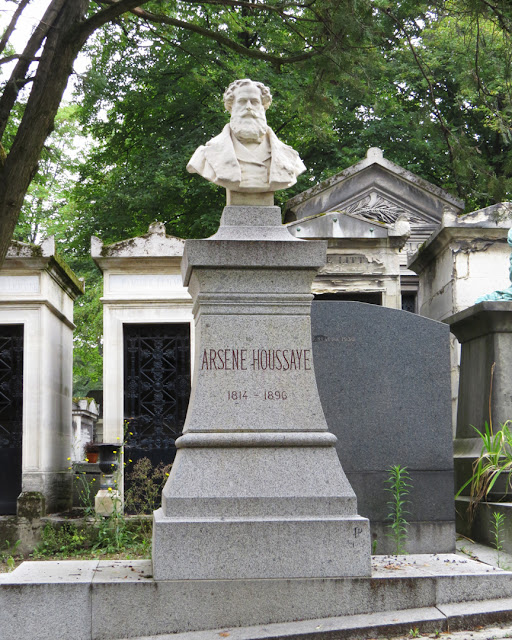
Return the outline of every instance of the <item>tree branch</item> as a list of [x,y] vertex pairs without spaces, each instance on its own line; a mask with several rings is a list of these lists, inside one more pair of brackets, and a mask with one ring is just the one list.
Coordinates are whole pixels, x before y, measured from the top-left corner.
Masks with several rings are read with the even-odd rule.
[[240,44],[221,34],[214,31],[195,24],[160,14],[154,14],[138,8],[135,8],[130,11],[135,15],[149,21],[172,26],[190,31],[215,41],[223,45],[236,52],[248,57],[259,59],[279,65],[300,62],[308,59],[323,52],[325,47],[288,57],[283,57],[277,56],[255,49],[250,49]]
[[146,3],[150,0],[107,0],[103,2],[95,0],[96,4],[108,4],[108,7],[98,12],[83,22],[79,28],[80,33],[80,37],[85,42],[90,35],[97,29],[109,22],[113,21],[124,13],[128,12]]
[[19,92],[31,62],[41,45],[48,32],[66,1],[67,0],[52,0],[41,20],[30,38],[13,71],[4,89],[4,91],[0,99],[0,141],[2,137],[11,111],[16,101]]
[[504,15],[499,11],[497,7],[490,2],[486,0],[481,0],[482,4],[488,7],[488,8],[497,18],[501,28],[508,33],[512,33],[512,25],[508,24]]
[[18,19],[27,5],[32,1],[30,0],[21,0],[15,11],[9,24],[5,32],[0,41],[0,53],[4,50],[10,37],[16,26]]
[[[25,58],[21,55],[16,54],[9,56],[0,59],[0,65],[2,65],[18,59],[23,59]],[[38,57],[34,57],[28,62],[38,61],[41,59]]]
[[219,6],[225,6],[245,8],[249,9],[251,11],[272,12],[276,13],[281,17],[285,19],[292,19],[296,21],[305,21],[309,22],[312,20],[299,16],[291,15],[286,13],[286,9],[294,8],[303,9],[308,7],[299,3],[289,3],[285,5],[275,6],[264,3],[253,3],[246,0],[188,0],[192,4],[205,4]]

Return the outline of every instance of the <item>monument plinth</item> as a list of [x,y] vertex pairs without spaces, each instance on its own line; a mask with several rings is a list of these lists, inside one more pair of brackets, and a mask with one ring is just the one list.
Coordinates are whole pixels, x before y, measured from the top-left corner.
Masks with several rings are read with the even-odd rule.
[[191,398],[183,435],[177,442],[177,456],[163,494],[162,507],[154,514],[153,573],[157,580],[200,579],[313,578],[370,575],[370,537],[368,520],[357,516],[356,497],[347,480],[335,450],[336,437],[328,432],[317,390],[313,366],[310,322],[311,284],[316,272],[325,263],[326,243],[297,240],[281,224],[280,208],[264,206],[228,206],[224,210],[219,231],[211,239],[186,241],[182,267],[184,281],[193,297],[196,326],[195,364]]

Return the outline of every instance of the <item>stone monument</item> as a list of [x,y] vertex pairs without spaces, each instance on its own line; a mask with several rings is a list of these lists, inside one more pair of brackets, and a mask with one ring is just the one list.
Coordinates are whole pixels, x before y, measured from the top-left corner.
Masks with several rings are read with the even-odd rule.
[[196,330],[195,367],[191,399],[183,436],[176,441],[178,452],[163,494],[162,506],[154,515],[153,560],[111,560],[25,562],[12,573],[0,575],[0,635],[3,640],[53,640],[58,637],[88,640],[152,637],[193,637],[298,638],[367,637],[390,632],[400,633],[417,625],[425,630],[446,629],[471,615],[473,625],[488,615],[494,620],[509,616],[512,591],[512,573],[451,555],[376,558],[370,574],[370,541],[368,520],[357,515],[356,500],[335,452],[336,437],[328,432],[315,382],[310,327],[311,282],[325,258],[326,242],[295,239],[281,224],[280,209],[266,204],[273,187],[259,166],[261,183],[250,192],[244,205],[225,207],[218,232],[211,239],[186,241],[182,270],[193,299]]
[[[217,234],[206,240],[186,240],[182,266],[183,279],[193,298],[196,333],[195,365],[190,403],[182,437],[176,441],[177,455],[163,494],[162,507],[154,513],[153,573],[156,580],[235,580],[270,611],[288,611],[314,593],[319,579],[370,575],[370,536],[368,520],[357,515],[356,497],[347,480],[335,450],[336,437],[328,431],[317,390],[313,366],[310,322],[311,284],[316,272],[325,262],[326,242],[296,240],[281,223],[280,208],[272,206],[274,190],[293,184],[303,165],[297,153],[280,142],[265,124],[259,134],[267,139],[271,155],[264,161],[250,159],[239,147],[247,139],[226,128],[220,136],[196,151],[188,167],[228,189],[228,204],[244,194],[244,205],[226,205]],[[261,117],[271,100],[268,88],[244,79],[231,84],[223,97],[233,115],[253,111]],[[280,582],[278,603],[266,584],[265,578]],[[302,579],[299,592],[291,579]],[[236,167],[233,149],[241,161]],[[227,583],[216,583],[221,592]],[[282,180],[273,176],[286,172]],[[227,150],[220,145],[225,137]]]

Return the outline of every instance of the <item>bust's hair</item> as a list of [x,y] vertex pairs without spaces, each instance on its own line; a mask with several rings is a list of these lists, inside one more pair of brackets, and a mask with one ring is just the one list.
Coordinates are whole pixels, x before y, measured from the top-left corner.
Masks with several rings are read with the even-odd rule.
[[231,83],[226,90],[223,97],[224,105],[227,111],[231,113],[233,103],[235,96],[235,91],[241,87],[250,84],[255,85],[260,90],[262,103],[265,110],[269,107],[272,101],[272,97],[269,88],[262,83],[253,81],[249,79],[240,79]]

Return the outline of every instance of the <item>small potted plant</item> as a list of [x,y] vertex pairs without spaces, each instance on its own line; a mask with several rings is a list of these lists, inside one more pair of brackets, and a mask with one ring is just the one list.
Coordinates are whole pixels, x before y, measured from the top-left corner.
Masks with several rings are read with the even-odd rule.
[[90,441],[85,444],[84,448],[85,456],[86,461],[90,463],[95,463],[98,461],[99,449],[99,444],[92,441]]

